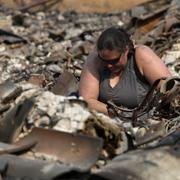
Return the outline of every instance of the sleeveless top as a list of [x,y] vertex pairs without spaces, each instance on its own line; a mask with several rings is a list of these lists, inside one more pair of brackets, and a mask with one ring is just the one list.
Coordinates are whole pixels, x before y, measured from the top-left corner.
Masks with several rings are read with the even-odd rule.
[[126,66],[121,78],[120,79],[118,83],[113,87],[111,87],[110,82],[110,72],[111,71],[106,68],[102,69],[100,73],[100,80],[99,95],[99,99],[100,101],[105,103],[109,100],[113,101],[117,106],[123,106],[129,108],[134,108],[138,106],[142,101],[149,90],[150,86],[150,85],[140,72],[136,64],[135,57],[135,53],[128,54],[128,58]]

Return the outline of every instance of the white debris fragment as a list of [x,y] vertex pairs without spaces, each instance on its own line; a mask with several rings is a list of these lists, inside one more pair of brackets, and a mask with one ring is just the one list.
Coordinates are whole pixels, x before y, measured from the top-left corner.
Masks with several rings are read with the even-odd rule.
[[177,76],[179,76],[180,72],[176,70],[176,66],[180,64],[180,39],[179,39],[176,44],[173,45],[171,49],[165,52],[162,58],[162,59],[168,67],[172,74],[172,75]]
[[53,128],[57,130],[68,132],[76,132],[83,129],[86,121],[91,115],[91,114],[88,109],[87,109],[81,104],[82,100],[74,102],[71,102],[70,99],[75,99],[75,97],[67,97],[56,95],[48,91],[44,91],[35,98],[35,107],[31,113],[29,115],[27,119],[28,119],[29,124],[34,125],[32,124],[33,120],[35,126],[46,127],[51,127],[53,124]]

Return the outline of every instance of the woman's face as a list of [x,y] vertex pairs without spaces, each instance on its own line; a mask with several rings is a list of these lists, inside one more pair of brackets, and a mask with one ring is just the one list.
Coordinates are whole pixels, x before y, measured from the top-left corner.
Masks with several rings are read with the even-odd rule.
[[98,52],[98,57],[102,62],[104,66],[108,68],[111,72],[116,73],[123,71],[127,62],[127,58],[128,50],[127,50],[123,53],[121,53],[117,50],[112,50],[114,51],[108,50],[102,50]]

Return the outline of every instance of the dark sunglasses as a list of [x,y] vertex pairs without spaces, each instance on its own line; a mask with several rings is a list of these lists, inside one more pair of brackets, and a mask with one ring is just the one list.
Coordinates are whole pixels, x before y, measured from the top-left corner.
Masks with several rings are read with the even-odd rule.
[[121,55],[116,58],[112,59],[108,60],[110,59],[105,59],[98,54],[98,58],[102,61],[104,62],[102,63],[114,65],[118,63],[120,58],[121,58],[122,54],[119,54]]

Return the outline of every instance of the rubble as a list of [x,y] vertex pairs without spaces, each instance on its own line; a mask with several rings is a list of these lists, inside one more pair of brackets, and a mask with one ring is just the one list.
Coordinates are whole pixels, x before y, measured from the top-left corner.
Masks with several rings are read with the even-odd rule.
[[[3,178],[52,179],[99,179],[151,179],[155,177],[159,180],[163,178],[162,173],[167,175],[169,179],[179,179],[180,174],[178,170],[179,160],[179,152],[180,100],[180,64],[179,13],[180,5],[178,0],[157,2],[153,1],[140,5],[132,9],[121,12],[101,13],[78,13],[74,11],[61,12],[57,10],[45,11],[33,13],[17,11],[13,12],[9,9],[1,8],[0,31],[0,139],[0,173]],[[166,80],[159,92],[155,90],[159,80],[154,84],[144,100],[135,110],[130,110],[117,107],[111,102],[107,103],[117,114],[117,118],[111,118],[88,109],[87,104],[77,93],[79,80],[83,64],[89,52],[93,49],[98,36],[102,30],[112,25],[121,25],[131,34],[135,44],[141,43],[152,47],[166,64],[174,76]]]

